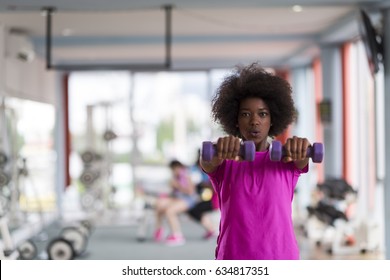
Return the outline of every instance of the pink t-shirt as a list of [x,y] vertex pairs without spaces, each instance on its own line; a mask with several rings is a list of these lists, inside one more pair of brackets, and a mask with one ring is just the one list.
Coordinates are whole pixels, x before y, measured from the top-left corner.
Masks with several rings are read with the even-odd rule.
[[251,162],[243,161],[241,162],[226,160],[213,172],[208,174],[215,190],[218,195],[220,209],[221,213],[220,228],[215,255],[216,259],[254,260],[259,259],[271,260],[276,259],[299,259],[299,248],[295,237],[292,218],[292,201],[295,187],[300,174],[308,172],[308,165],[302,170],[297,169],[293,163],[286,163],[270,160],[268,151],[263,152],[256,152],[255,160]]

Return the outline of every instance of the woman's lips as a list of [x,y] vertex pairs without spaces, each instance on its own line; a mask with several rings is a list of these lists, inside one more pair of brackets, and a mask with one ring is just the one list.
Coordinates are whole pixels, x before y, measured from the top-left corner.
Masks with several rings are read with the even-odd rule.
[[260,136],[260,132],[258,131],[251,131],[250,134],[252,137],[256,138]]

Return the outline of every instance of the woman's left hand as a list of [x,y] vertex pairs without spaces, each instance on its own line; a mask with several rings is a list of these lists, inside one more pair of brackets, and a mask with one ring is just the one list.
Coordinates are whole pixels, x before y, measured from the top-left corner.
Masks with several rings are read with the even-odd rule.
[[283,158],[283,162],[291,162],[291,161],[295,162],[296,166],[301,169],[305,167],[308,164],[309,158],[306,157],[308,148],[312,145],[311,144],[306,138],[302,138],[295,136],[291,137],[293,138],[288,138],[284,146],[284,149],[285,155]]

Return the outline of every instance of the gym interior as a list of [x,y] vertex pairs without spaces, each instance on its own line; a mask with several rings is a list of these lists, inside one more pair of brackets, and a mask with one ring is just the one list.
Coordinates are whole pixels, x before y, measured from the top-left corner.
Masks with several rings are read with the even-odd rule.
[[[39,0],[27,4],[21,1],[1,1],[0,6],[0,216],[1,222],[0,259],[25,260],[213,260],[217,237],[204,240],[202,227],[185,213],[179,217],[187,241],[184,245],[172,247],[154,242],[154,203],[159,195],[169,192],[170,171],[168,165],[170,160],[177,159],[189,166],[195,166],[203,141],[213,141],[223,133],[213,121],[210,112],[213,96],[223,77],[237,65],[258,61],[270,71],[288,80],[292,87],[299,118],[278,140],[282,142],[294,134],[324,145],[324,156],[321,162],[310,161],[310,171],[299,179],[292,205],[294,224],[303,260],[390,260],[390,167],[390,150],[386,145],[390,132],[390,89],[390,55],[385,55],[390,45],[390,1],[321,0],[291,1],[174,1],[145,0],[141,1],[98,0],[56,1],[49,7],[46,1]],[[216,209],[208,214],[218,227],[220,212]],[[199,180],[199,174],[194,172],[194,180]]]

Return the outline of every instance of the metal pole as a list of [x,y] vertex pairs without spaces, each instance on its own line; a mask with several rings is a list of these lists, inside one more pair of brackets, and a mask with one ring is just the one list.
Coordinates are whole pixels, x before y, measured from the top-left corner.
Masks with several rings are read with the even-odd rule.
[[165,25],[165,45],[166,55],[165,64],[168,69],[171,67],[171,55],[172,35],[172,10],[173,6],[171,5],[166,5],[165,7],[164,5],[165,12],[165,16],[166,20]]
[[46,67],[47,69],[51,69],[52,68],[51,63],[52,40],[52,13],[53,13],[55,9],[52,7],[46,7],[41,10],[45,13],[46,19]]
[[[388,145],[385,145],[385,177],[384,184],[384,206],[385,240],[385,258],[389,260],[390,258],[390,195],[390,149]],[[390,108],[390,58],[389,53],[384,55],[384,73],[385,101],[384,108]],[[390,135],[390,109],[385,110],[385,143],[389,143]],[[386,48],[389,48],[390,44],[390,28],[384,28],[384,32],[383,36],[384,42],[384,52],[386,52]],[[390,8],[386,8],[388,9],[383,10],[383,27],[390,27]]]

